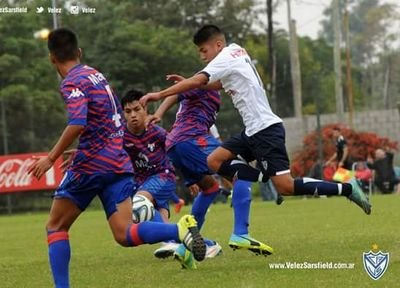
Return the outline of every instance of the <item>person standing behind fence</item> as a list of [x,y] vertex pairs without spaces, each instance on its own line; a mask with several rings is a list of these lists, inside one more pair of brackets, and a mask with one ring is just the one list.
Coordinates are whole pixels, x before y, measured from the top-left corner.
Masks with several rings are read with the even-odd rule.
[[337,167],[335,168],[344,168],[350,170],[351,170],[351,164],[349,160],[349,150],[346,139],[344,137],[341,133],[341,129],[339,127],[335,127],[334,129],[333,127],[333,137],[335,138],[336,144],[336,151],[329,159],[326,163],[325,165],[327,166],[335,162],[336,160]]

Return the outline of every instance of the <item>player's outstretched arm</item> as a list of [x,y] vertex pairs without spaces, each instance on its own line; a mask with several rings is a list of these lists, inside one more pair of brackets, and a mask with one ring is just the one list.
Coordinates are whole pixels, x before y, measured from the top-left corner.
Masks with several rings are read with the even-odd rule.
[[77,125],[68,125],[63,132],[59,139],[55,145],[49,153],[47,157],[42,157],[29,168],[28,173],[39,179],[52,167],[54,163],[62,154],[79,136],[82,132],[85,126]]
[[195,88],[199,88],[203,85],[208,84],[208,78],[204,73],[199,73],[187,79],[185,79],[159,92],[149,93],[144,96],[140,99],[140,103],[145,106],[147,102],[152,102],[160,100],[163,98],[182,93]]
[[176,95],[172,95],[174,96],[168,97],[166,98],[159,107],[153,115],[148,115],[146,120],[145,123],[146,127],[150,124],[154,124],[159,123],[166,112],[174,105],[178,102],[178,96]]

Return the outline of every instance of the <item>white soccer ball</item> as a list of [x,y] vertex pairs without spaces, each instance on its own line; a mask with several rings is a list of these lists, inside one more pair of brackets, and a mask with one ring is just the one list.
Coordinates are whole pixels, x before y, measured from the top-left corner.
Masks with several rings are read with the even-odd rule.
[[151,220],[154,216],[155,212],[154,206],[153,204],[149,199],[142,195],[136,195],[133,197],[132,208],[132,219],[134,223],[140,223],[142,222]]

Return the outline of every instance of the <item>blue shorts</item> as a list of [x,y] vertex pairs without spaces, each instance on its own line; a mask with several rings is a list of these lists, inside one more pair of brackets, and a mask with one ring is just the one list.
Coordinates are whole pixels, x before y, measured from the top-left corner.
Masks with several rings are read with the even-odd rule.
[[105,212],[108,219],[113,213],[117,211],[117,205],[122,202],[131,197],[133,188],[134,188],[133,175],[129,173],[119,174],[113,174],[109,173],[105,174],[81,174],[69,171],[67,171],[57,190],[54,193],[54,198],[67,198],[73,201],[80,210],[84,211],[92,201],[95,196],[99,197],[102,203]]
[[168,151],[168,155],[175,167],[181,171],[184,177],[185,182],[186,186],[189,186],[199,182],[205,175],[210,175],[215,174],[208,167],[207,163],[207,159],[208,155],[221,145],[212,135],[208,135],[196,139],[180,142],[175,145]]
[[174,174],[168,173],[162,173],[153,175],[146,179],[146,181],[136,189],[135,194],[139,191],[146,191],[150,193],[153,197],[155,201],[155,207],[158,211],[158,209],[163,208],[169,211],[169,201],[173,199],[173,195],[176,191],[176,183]]

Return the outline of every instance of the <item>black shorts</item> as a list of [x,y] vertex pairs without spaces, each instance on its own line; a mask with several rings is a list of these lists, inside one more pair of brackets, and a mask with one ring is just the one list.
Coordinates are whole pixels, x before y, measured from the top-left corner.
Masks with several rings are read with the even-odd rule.
[[279,175],[287,173],[290,171],[290,166],[285,144],[285,130],[282,123],[276,123],[258,132],[250,137],[246,135],[244,130],[239,134],[232,137],[223,143],[222,147],[228,150],[234,154],[242,156],[247,162],[257,160],[259,168],[261,169],[264,175],[271,176]]

